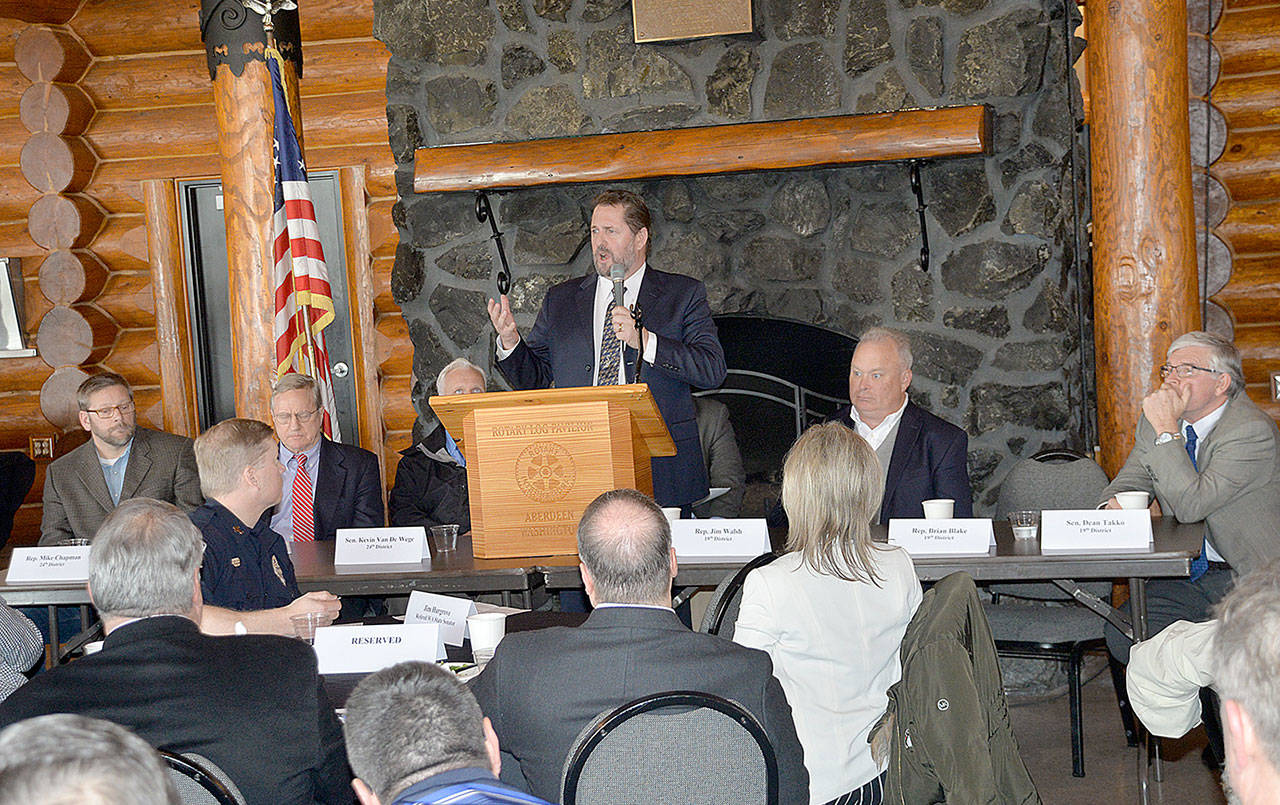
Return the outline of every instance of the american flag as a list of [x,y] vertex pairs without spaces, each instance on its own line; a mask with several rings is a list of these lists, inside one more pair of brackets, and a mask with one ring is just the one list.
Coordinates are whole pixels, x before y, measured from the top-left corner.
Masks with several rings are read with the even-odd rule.
[[334,439],[341,439],[323,330],[334,318],[334,303],[307,179],[306,169],[281,80],[281,56],[274,48],[269,48],[267,62],[272,80],[275,117],[274,134],[275,185],[274,190],[273,238],[276,368],[277,378],[292,371],[307,374],[318,382],[324,409],[324,432]]

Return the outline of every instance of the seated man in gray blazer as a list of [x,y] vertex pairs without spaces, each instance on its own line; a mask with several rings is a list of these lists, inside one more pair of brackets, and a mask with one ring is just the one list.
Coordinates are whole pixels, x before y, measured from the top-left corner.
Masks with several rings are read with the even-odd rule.
[[104,520],[121,501],[141,496],[170,502],[189,512],[204,502],[190,438],[138,427],[132,389],[123,376],[107,372],[87,378],[76,391],[80,426],[91,435],[90,441],[52,462],[46,469],[40,544],[49,545],[71,539],[91,539]]
[[578,526],[578,549],[583,583],[595,609],[580,628],[560,627],[506,635],[483,672],[472,682],[472,689],[510,761],[503,764],[503,780],[550,801],[559,801],[562,766],[579,731],[602,713],[649,694],[677,690],[701,691],[736,701],[754,714],[765,730],[777,755],[781,803],[808,802],[808,776],[788,703],[766,652],[739,646],[715,636],[689,631],[671,610],[671,583],[677,568],[668,522],[653,500],[635,490],[623,489],[604,493],[588,506]]

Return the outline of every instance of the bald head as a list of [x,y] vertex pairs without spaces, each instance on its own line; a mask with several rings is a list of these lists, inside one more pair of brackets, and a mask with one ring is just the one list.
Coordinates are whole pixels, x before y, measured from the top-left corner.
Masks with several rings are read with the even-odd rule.
[[661,509],[648,497],[634,489],[620,489],[605,493],[594,500],[585,510],[578,527],[578,550],[581,561],[590,578],[589,593],[594,604],[611,603],[670,605],[670,589],[674,570],[670,526]]

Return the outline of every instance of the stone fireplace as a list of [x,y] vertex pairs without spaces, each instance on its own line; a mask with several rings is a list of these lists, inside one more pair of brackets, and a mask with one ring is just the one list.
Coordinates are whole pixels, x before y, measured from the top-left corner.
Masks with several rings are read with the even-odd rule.
[[[1074,3],[1003,0],[756,0],[755,34],[636,46],[626,0],[376,0],[374,31],[392,52],[387,85],[389,134],[401,197],[394,214],[401,238],[391,285],[414,342],[415,403],[425,420],[437,370],[458,354],[490,366],[493,340],[483,301],[494,292],[497,255],[469,193],[413,193],[414,150],[424,146],[646,130],[984,103],[991,107],[995,130],[991,156],[938,160],[922,166],[931,263],[926,272],[918,264],[921,236],[907,163],[891,163],[643,181],[629,185],[647,198],[654,215],[654,266],[695,276],[706,284],[712,312],[798,320],[852,336],[871,324],[892,325],[911,336],[916,357],[912,399],[970,434],[969,461],[978,512],[989,513],[997,484],[1015,460],[1052,445],[1084,450],[1094,443],[1089,282],[1083,223],[1087,218],[1087,158],[1079,125],[1081,102],[1071,65],[1079,50]],[[581,184],[490,193],[513,269],[512,303],[526,332],[549,285],[591,270],[586,240],[590,198],[600,186]],[[734,421],[741,442],[760,423]]]

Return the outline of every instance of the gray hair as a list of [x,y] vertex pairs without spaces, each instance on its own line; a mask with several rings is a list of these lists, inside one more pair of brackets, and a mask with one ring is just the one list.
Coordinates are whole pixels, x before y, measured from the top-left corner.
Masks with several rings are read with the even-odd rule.
[[650,604],[670,600],[671,579],[670,572],[671,530],[665,515],[652,499],[634,489],[618,489],[604,493],[591,502],[584,511],[577,529],[578,555],[594,579],[596,597],[599,603]]
[[305,390],[310,393],[315,409],[323,408],[321,393],[318,383],[310,376],[295,372],[289,372],[278,379],[271,393],[270,400],[273,409],[275,399],[282,394],[297,390]]
[[51,805],[81,803],[100,805],[180,805],[181,801],[168,772],[156,751],[145,741],[125,728],[113,723],[80,715],[62,713],[36,717],[15,723],[0,731],[0,805]]
[[422,779],[451,769],[489,766],[482,724],[483,715],[474,696],[451,672],[428,662],[410,661],[387,667],[363,679],[348,698],[344,732],[349,762],[356,776],[365,782],[385,804],[393,801],[398,793]]
[[1225,374],[1231,379],[1227,394],[1234,396],[1245,388],[1245,383],[1240,352],[1233,343],[1215,334],[1204,331],[1190,331],[1180,336],[1171,343],[1166,353],[1166,359],[1171,361],[1171,356],[1174,351],[1190,347],[1199,347],[1208,349],[1210,353],[1209,369]]
[[858,344],[888,342],[894,346],[903,365],[904,369],[908,370],[912,368],[913,360],[910,341],[902,332],[878,326],[867,329],[858,339]]
[[481,368],[464,357],[459,357],[450,362],[438,373],[436,381],[436,388],[437,394],[443,394],[443,387],[448,374],[457,369],[464,368],[470,369],[479,373],[482,378],[483,384],[487,386],[488,377],[485,371]]
[[131,401],[133,397],[133,391],[127,380],[121,375],[111,372],[106,372],[91,376],[82,382],[77,389],[77,403],[79,411],[87,411],[90,405],[89,398],[97,392],[114,387],[122,387],[128,394]]
[[186,514],[172,504],[148,498],[134,498],[121,503],[105,520],[93,538],[89,556],[89,583],[93,602],[101,614],[134,618],[162,614],[188,615],[192,609],[197,574],[203,558],[204,544],[201,534]]
[[1280,632],[1280,562],[1275,561],[1238,578],[1234,589],[1218,604],[1216,614],[1220,624],[1215,634],[1213,655],[1217,658],[1215,687],[1223,700],[1234,700],[1249,714],[1259,739],[1272,765],[1280,770],[1280,641],[1276,637]]
[[276,436],[271,427],[257,420],[238,418],[231,418],[216,424],[195,439],[194,450],[203,494],[208,498],[220,497],[236,489],[240,484],[244,469],[259,460],[266,450],[275,450]]

